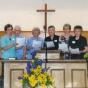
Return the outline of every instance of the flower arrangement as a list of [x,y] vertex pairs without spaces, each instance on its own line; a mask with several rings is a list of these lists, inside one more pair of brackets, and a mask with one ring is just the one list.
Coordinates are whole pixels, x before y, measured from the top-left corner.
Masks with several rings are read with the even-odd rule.
[[37,55],[34,53],[33,53],[32,57],[33,55],[32,59],[33,58],[30,62],[27,62],[27,68],[26,66],[27,73],[24,73],[21,78],[21,76],[18,77],[19,80],[22,84],[23,88],[27,88],[25,87],[29,86],[29,88],[47,88],[49,85],[49,88],[56,88],[53,86],[54,82],[53,78],[51,74],[50,75],[48,74],[47,73],[45,68],[42,68],[42,60],[39,60]]

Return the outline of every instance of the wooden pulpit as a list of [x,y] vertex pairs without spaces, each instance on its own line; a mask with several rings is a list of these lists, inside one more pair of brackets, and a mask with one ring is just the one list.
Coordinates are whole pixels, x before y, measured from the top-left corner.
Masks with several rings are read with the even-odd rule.
[[[47,59],[60,59],[60,54],[61,50],[47,50]],[[39,59],[45,59],[45,55],[46,51],[44,50],[37,50],[36,53],[38,55]]]
[[[50,68],[47,72],[52,74],[54,78],[55,82],[55,84],[56,88],[88,88],[88,84],[87,69],[87,65],[86,60],[61,60],[51,59],[53,60],[48,60],[47,67],[47,68],[50,67]],[[27,62],[31,60],[2,60],[2,61],[4,64],[4,88],[22,88],[22,85],[19,83],[18,76],[20,76],[25,72],[26,74],[26,70]],[[42,66],[44,69],[45,65],[45,64],[44,61]]]

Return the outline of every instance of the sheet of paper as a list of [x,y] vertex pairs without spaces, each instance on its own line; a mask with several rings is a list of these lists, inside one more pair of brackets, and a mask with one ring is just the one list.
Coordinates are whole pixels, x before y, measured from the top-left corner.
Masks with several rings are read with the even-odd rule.
[[15,58],[9,58],[9,60],[15,60]]
[[24,45],[25,43],[25,38],[16,38],[16,43],[17,43],[19,44],[15,47],[19,47]]
[[46,43],[47,47],[55,47],[54,42],[52,41],[47,41]]
[[40,47],[42,42],[40,41],[33,40],[33,45],[32,46],[36,48]]
[[59,44],[59,49],[60,49],[65,52],[68,51],[68,45],[66,44]]
[[70,50],[73,54],[77,54],[79,52],[79,48],[74,49],[70,48]]

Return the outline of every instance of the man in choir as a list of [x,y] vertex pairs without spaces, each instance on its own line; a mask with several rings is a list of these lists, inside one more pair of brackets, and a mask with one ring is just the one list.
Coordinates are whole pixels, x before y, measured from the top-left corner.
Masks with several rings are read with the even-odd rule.
[[34,27],[36,28],[33,28],[32,33],[33,36],[28,38],[27,43],[27,49],[28,59],[32,59],[32,54],[34,51],[42,49],[44,46],[44,42],[43,38],[39,37],[40,33],[40,29],[38,27]]
[[[48,32],[49,36],[45,38],[45,45],[43,46],[47,46],[47,49],[50,50],[58,50],[59,37],[60,36],[55,35],[55,27],[52,25],[48,27]],[[54,44],[54,46],[49,46],[48,48],[47,44],[50,42]]]
[[15,58],[16,56],[15,47],[19,44],[15,43],[15,40],[13,36],[12,37],[12,32],[13,28],[11,24],[7,24],[7,26],[6,24],[4,28],[6,35],[2,37],[1,38],[1,45],[2,53],[2,57],[1,55],[2,59],[4,59]]
[[[16,48],[16,58],[19,60],[25,59],[26,57],[26,41],[25,39],[25,44],[23,46],[17,47]],[[21,32],[21,27],[18,25],[17,24],[14,28],[14,35],[15,33],[14,37],[16,41],[17,38],[26,38],[24,36],[20,34]]]
[[87,52],[87,41],[85,37],[81,36],[81,34],[83,30],[84,29],[80,26],[78,25],[74,27],[74,32],[75,36],[71,37],[69,41],[69,50],[71,54],[71,59],[83,59],[83,55]]

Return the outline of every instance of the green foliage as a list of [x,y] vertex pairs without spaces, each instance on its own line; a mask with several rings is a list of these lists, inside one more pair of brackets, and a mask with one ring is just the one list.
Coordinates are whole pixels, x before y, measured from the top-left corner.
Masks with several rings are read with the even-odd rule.
[[85,53],[83,57],[85,58],[83,59],[88,59],[88,55],[86,54]]

